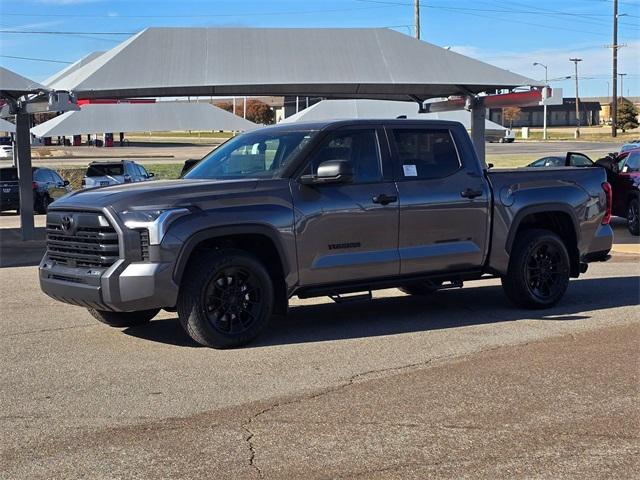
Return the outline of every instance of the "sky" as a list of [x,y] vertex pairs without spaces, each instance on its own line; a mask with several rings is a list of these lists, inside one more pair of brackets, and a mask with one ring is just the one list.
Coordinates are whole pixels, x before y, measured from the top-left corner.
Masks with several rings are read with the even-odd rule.
[[[95,0],[0,0],[0,65],[40,82],[90,52],[110,49],[136,32],[151,26],[236,27],[387,27],[408,35],[414,35],[413,0],[157,0],[151,1]],[[574,74],[574,65],[568,58],[579,57],[580,96],[607,96],[611,90],[611,57],[613,0],[421,0],[421,39],[537,80],[544,80],[545,69],[532,63],[537,62],[547,65],[550,85],[563,88],[564,97],[575,96],[575,80],[565,78]],[[640,96],[640,0],[619,0],[619,7],[619,56],[618,72],[627,74],[623,77],[624,96]]]

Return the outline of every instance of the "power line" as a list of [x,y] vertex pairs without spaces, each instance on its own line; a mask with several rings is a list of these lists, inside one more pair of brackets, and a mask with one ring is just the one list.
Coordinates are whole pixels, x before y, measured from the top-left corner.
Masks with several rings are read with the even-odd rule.
[[73,62],[57,60],[26,57],[7,55],[0,55],[0,57],[7,58],[15,59],[32,61],[47,62],[51,63],[68,64],[72,64]]

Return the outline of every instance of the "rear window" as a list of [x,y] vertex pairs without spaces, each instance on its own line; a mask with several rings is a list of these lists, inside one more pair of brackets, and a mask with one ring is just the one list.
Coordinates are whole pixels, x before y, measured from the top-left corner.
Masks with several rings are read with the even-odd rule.
[[7,168],[3,169],[0,169],[0,181],[18,181],[17,169],[11,168]]
[[88,177],[109,176],[119,175],[123,175],[123,164],[97,164],[95,165],[88,165],[86,176]]

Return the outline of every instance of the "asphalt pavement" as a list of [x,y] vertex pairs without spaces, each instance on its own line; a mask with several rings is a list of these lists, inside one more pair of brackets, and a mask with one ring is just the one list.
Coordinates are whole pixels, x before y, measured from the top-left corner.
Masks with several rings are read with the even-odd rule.
[[[640,336],[640,266],[637,255],[615,255],[611,262],[592,265],[588,273],[573,282],[560,305],[545,311],[519,310],[508,304],[497,281],[471,282],[464,289],[439,292],[431,298],[409,297],[394,289],[376,292],[373,302],[336,305],[325,299],[293,300],[289,317],[275,319],[266,334],[247,348],[225,351],[197,347],[181,329],[174,313],[163,312],[147,326],[118,330],[96,323],[84,309],[56,302],[39,291],[33,253],[23,255],[22,266],[0,268],[0,406],[0,478],[300,478],[631,478],[637,473],[640,450],[638,351]],[[1,249],[0,258],[21,249],[13,244],[14,250]]]

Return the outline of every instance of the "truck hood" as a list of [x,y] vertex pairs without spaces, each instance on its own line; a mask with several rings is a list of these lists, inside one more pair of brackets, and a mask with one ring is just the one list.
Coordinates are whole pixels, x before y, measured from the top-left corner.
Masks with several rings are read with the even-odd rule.
[[218,198],[249,192],[256,188],[257,180],[194,180],[181,179],[177,180],[164,180],[115,185],[106,187],[81,190],[72,193],[56,201],[49,206],[54,209],[85,208],[93,209],[97,208],[112,207],[117,211],[138,207],[167,207],[197,205],[201,203],[207,203]]

